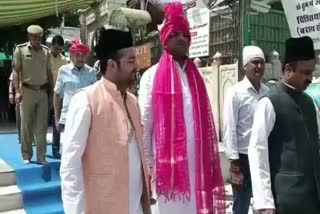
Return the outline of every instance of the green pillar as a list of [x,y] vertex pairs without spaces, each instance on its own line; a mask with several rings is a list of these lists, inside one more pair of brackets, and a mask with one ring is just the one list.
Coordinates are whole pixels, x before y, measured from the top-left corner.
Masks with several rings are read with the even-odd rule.
[[251,45],[251,30],[250,13],[250,8],[249,10],[245,16],[243,22],[244,20],[243,27],[244,27],[243,34],[243,43],[246,47],[246,45]]

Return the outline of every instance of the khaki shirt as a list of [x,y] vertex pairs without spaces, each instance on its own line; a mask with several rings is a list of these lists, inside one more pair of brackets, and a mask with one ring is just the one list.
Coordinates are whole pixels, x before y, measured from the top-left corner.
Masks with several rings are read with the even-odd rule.
[[61,53],[59,56],[55,57],[51,54],[51,57],[52,69],[51,69],[53,77],[53,81],[54,85],[53,86],[55,85],[58,74],[59,68],[63,65],[64,65],[68,64],[67,60]]
[[50,55],[51,55],[48,47],[42,45],[42,49],[38,50],[34,50],[29,42],[22,44],[18,45],[15,50],[13,56],[13,66],[18,69],[18,72],[21,72],[20,76],[21,83],[25,83],[36,86],[44,85],[49,82],[48,74],[51,75],[51,67],[52,67]]

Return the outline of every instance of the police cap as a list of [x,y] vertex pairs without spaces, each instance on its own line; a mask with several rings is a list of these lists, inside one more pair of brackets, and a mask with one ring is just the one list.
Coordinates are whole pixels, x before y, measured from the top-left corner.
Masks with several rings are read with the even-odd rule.
[[30,34],[41,34],[42,36],[43,32],[43,28],[38,25],[31,25],[27,28],[27,32]]

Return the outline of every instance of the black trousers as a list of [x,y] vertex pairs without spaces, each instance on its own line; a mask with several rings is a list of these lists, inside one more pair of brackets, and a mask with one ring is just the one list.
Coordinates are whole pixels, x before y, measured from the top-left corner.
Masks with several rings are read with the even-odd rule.
[[54,155],[60,152],[60,136],[61,136],[59,131],[57,130],[55,122],[54,113],[52,117],[53,118],[52,121],[53,132],[52,137],[52,154]]
[[289,208],[278,206],[277,210],[277,214],[320,214],[320,201],[318,201],[316,195],[314,199],[315,200],[310,201],[309,200],[307,204],[301,204],[301,208]]

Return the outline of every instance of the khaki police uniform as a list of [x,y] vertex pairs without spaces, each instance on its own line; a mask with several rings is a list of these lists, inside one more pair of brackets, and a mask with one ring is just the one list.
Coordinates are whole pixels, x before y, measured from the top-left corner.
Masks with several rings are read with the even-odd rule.
[[20,107],[21,115],[21,149],[24,160],[30,160],[33,154],[32,143],[34,137],[37,149],[37,160],[41,162],[45,160],[46,150],[46,143],[47,145],[46,137],[48,125],[48,112],[49,108],[48,106],[49,92],[52,87],[50,80],[52,80],[51,66],[50,53],[48,47],[44,46],[38,50],[33,49],[29,42],[17,46],[14,52],[14,57],[13,62],[14,66],[19,68],[20,81],[22,100]]
[[[20,124],[21,124],[20,109],[20,104],[18,103],[16,103],[15,106],[16,123],[16,125],[18,132],[18,140],[19,144],[21,142],[20,138],[21,134],[20,135],[21,131]],[[12,91],[15,95],[14,90],[15,92],[14,87],[12,83],[13,79],[13,72],[12,72],[9,78],[9,79],[11,83],[12,89],[10,90],[9,88],[9,91]]]

